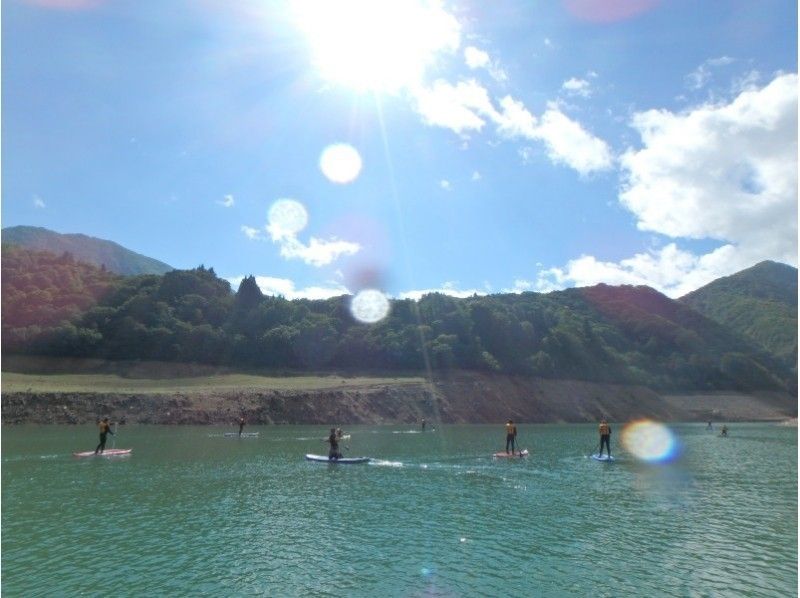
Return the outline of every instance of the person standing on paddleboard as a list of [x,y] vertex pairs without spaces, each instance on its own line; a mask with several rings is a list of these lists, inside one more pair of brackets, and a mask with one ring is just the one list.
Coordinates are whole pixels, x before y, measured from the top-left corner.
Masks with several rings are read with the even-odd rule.
[[115,434],[111,430],[108,416],[98,423],[99,433],[99,439],[100,441],[96,448],[94,452],[95,454],[102,453],[105,449],[106,439],[108,433]]
[[509,446],[511,446],[510,454],[514,455],[515,447],[515,442],[517,433],[517,429],[512,420],[509,419],[505,425],[506,431],[506,453],[509,454]]
[[239,431],[238,433],[240,437],[241,437],[243,429],[245,425],[245,419],[242,415],[239,419]]
[[611,429],[606,419],[601,419],[599,426],[600,441],[600,445],[599,456],[602,456],[603,452],[603,447],[605,444],[607,451],[609,459],[611,456],[610,445],[610,441]]
[[336,428],[331,428],[329,437],[327,441],[330,445],[329,454],[328,456],[329,460],[335,460],[341,458],[341,453],[339,452],[337,432]]
[[422,418],[421,423],[421,430],[424,432],[426,428],[426,422],[425,418]]

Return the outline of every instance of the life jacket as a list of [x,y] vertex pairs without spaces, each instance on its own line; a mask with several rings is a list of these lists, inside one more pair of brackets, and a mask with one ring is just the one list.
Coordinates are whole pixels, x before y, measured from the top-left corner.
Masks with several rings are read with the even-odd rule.
[[101,434],[107,434],[110,430],[110,424],[106,422],[100,422],[99,425],[99,430]]
[[599,432],[601,436],[609,435],[610,433],[610,426],[606,423],[601,423],[599,426]]
[[508,435],[516,435],[516,425],[506,423],[506,431]]

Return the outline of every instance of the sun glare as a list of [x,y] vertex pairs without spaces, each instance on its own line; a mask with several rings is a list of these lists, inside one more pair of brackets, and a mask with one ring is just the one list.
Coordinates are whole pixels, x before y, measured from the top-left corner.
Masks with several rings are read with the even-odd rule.
[[389,314],[390,308],[390,303],[388,298],[381,291],[373,289],[359,291],[352,299],[350,309],[354,318],[363,323],[375,323],[383,319]]
[[268,224],[267,229],[274,239],[283,238],[294,235],[304,229],[308,222],[308,214],[303,204],[293,199],[285,199],[280,199],[273,203],[268,212]]
[[444,50],[455,51],[460,44],[460,26],[457,20],[443,9],[439,2],[419,0],[342,0],[335,2],[328,0],[295,0],[293,7],[296,21],[308,39],[315,65],[324,79],[362,91],[394,92],[406,86],[411,86],[420,81],[426,68],[433,62],[437,53]]
[[343,143],[337,143],[326,147],[323,151],[320,157],[320,168],[325,176],[331,181],[340,184],[344,184],[352,182],[358,177],[362,167],[362,160],[360,154],[353,146]]

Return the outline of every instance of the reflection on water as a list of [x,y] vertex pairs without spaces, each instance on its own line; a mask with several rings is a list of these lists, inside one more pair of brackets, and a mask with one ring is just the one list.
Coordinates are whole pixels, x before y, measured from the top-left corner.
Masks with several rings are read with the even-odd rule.
[[260,438],[239,439],[221,436],[226,430],[197,427],[122,427],[116,440],[117,448],[134,447],[131,459],[74,459],[71,452],[94,447],[94,427],[31,426],[2,428],[2,518],[3,590],[5,595],[92,595],[109,588],[122,595],[211,594],[445,596],[484,595],[748,595],[781,596],[797,594],[797,429],[755,424],[732,426],[730,438],[721,438],[697,424],[671,427],[683,449],[678,459],[666,464],[647,463],[614,445],[618,461],[610,465],[585,458],[596,445],[596,426],[520,426],[521,447],[532,450],[528,460],[493,461],[491,454],[505,445],[502,426],[440,426],[436,433],[407,434],[409,426],[348,427],[347,455],[375,457],[371,465],[338,466],[303,461],[303,453],[324,451],[325,426],[250,427]]

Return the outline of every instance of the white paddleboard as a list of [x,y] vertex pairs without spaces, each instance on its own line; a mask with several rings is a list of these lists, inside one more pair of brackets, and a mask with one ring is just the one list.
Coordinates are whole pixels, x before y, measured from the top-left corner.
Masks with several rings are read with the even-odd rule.
[[226,437],[235,437],[250,438],[254,438],[259,436],[259,432],[243,432],[241,435],[237,432],[228,432],[223,434]]
[[615,460],[614,456],[596,454],[592,454],[590,457],[595,460],[605,462],[611,462]]
[[513,454],[504,452],[503,451],[494,453],[493,458],[507,458],[511,459],[516,458],[523,458],[529,456],[529,451],[526,449],[514,452]]
[[305,459],[309,461],[322,462],[334,464],[351,464],[368,463],[371,459],[368,457],[344,457],[337,459],[330,459],[325,455],[305,454]]
[[107,457],[122,456],[131,454],[132,449],[113,449],[106,449],[101,453],[95,453],[94,451],[78,452],[74,452],[73,456],[81,458],[86,457]]

